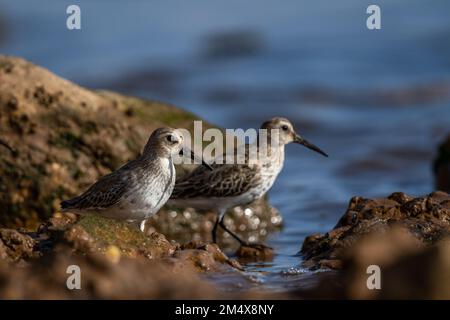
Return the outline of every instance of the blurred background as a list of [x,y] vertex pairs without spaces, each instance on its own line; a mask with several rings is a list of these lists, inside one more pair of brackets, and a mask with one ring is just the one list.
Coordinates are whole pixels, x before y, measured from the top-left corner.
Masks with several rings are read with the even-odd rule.
[[[271,203],[281,211],[285,225],[283,231],[268,240],[278,253],[273,262],[264,267],[280,270],[298,262],[297,252],[304,237],[315,232],[323,232],[334,226],[352,196],[381,197],[399,190],[417,196],[435,190],[432,165],[438,146],[450,131],[450,2],[446,0],[425,1],[421,0],[372,1],[358,0],[324,1],[276,0],[181,1],[170,0],[158,1],[103,1],[99,0],[69,1],[58,0],[20,1],[0,0],[0,52],[25,58],[81,85],[97,89],[108,89],[131,95],[161,100],[180,106],[221,127],[234,128],[257,127],[271,116],[285,116],[292,120],[300,133],[330,154],[328,159],[298,146],[288,146],[285,168],[270,194]],[[381,6],[381,30],[371,31],[366,28],[366,9],[371,3]],[[66,7],[74,3],[81,7],[81,31],[66,29]]]

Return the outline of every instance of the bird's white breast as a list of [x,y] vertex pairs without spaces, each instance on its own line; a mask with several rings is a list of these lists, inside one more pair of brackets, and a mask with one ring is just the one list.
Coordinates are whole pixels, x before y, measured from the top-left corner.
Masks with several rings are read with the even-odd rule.
[[259,174],[261,175],[260,184],[257,185],[249,191],[255,199],[264,196],[265,193],[270,190],[283,167],[284,161],[284,148],[281,148],[275,152],[273,156],[267,161],[261,164],[259,164],[260,166]]
[[120,218],[128,220],[143,220],[148,218],[159,210],[168,200],[174,188],[176,175],[174,166],[172,161],[166,158],[162,158],[159,165],[151,168],[155,171],[150,172],[139,178],[141,183],[136,183],[129,189],[120,202],[115,208],[110,208],[115,212],[104,212],[105,215],[109,215],[115,218]]

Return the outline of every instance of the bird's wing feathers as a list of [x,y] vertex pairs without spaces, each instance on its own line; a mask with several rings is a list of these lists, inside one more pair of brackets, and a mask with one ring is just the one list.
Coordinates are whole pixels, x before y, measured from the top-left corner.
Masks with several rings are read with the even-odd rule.
[[190,175],[180,181],[176,184],[171,197],[172,199],[204,197],[229,197],[239,195],[249,190],[253,185],[257,184],[258,179],[260,179],[253,168],[245,164],[239,165],[230,165],[224,164],[222,165],[213,165],[213,171],[208,170],[202,166],[197,167]]
[[76,209],[80,210],[97,209],[105,209],[117,203],[126,191],[129,181],[125,180],[123,176],[112,173],[101,178],[84,193],[72,199],[64,201],[61,204],[62,209]]

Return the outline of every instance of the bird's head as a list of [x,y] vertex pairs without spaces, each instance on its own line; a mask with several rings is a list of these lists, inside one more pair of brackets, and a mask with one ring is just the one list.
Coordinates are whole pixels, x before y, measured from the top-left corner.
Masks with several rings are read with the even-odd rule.
[[164,157],[172,157],[176,155],[186,156],[190,157],[193,161],[200,161],[203,165],[212,170],[212,168],[192,151],[187,148],[187,146],[184,146],[184,138],[182,134],[179,130],[168,127],[164,127],[155,130],[151,135],[144,150],[144,155],[154,153],[156,152],[159,156]]
[[296,132],[292,124],[288,119],[280,117],[270,119],[262,124],[261,129],[266,129],[267,131],[268,137],[270,137],[274,129],[278,134],[278,143],[282,146],[288,144],[292,142],[295,143],[300,144],[327,157],[329,156],[318,147],[313,144],[309,142]]
[[161,156],[165,156],[169,157],[179,153],[182,148],[184,139],[180,132],[178,130],[168,127],[163,127],[155,130],[151,135],[144,150],[144,154],[149,153],[153,153],[158,152]]

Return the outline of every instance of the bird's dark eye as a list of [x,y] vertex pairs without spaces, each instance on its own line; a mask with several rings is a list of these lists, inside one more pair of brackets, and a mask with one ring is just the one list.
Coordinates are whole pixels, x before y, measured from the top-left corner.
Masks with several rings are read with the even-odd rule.
[[284,125],[281,127],[283,131],[287,131],[288,130],[288,126],[286,125]]
[[175,142],[175,140],[172,135],[168,135],[166,139],[167,139],[167,141],[171,142]]

